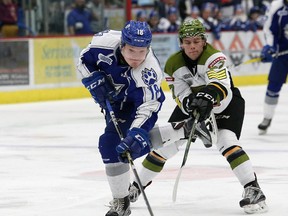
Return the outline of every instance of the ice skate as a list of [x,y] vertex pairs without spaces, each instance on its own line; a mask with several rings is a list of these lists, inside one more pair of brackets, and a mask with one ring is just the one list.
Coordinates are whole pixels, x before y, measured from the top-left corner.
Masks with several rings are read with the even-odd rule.
[[141,192],[139,188],[139,186],[136,182],[132,182],[134,183],[130,185],[129,190],[129,196],[130,202],[135,202],[137,201],[139,196],[140,196]]
[[245,188],[242,196],[243,198],[240,202],[240,207],[242,207],[243,208],[245,213],[250,214],[259,213],[263,213],[268,211],[268,208],[265,202],[266,198],[264,194],[260,188],[258,187],[253,186],[249,186]]
[[110,210],[107,212],[105,216],[129,216],[131,213],[130,207],[130,203],[129,196],[127,196],[123,198],[115,198],[111,201],[108,203],[112,206],[110,206]]
[[267,130],[271,123],[272,119],[270,119],[264,118],[262,122],[258,125],[259,133],[259,135],[263,135],[267,133]]
[[[141,191],[138,184],[135,181],[130,185],[129,190],[129,196],[130,202],[136,202],[138,199],[141,193]],[[142,188],[144,189],[152,183],[152,181],[150,181],[147,185]]]

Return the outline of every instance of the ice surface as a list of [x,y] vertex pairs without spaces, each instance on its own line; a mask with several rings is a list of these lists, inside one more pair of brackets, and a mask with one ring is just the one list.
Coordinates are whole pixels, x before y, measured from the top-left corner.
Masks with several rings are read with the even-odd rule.
[[[104,129],[103,117],[98,107],[91,98],[74,100],[33,103],[0,106],[0,216],[104,216],[108,209],[107,205],[111,197],[102,162],[97,147],[98,138]],[[178,154],[167,162],[163,172],[155,178],[153,184],[147,188],[146,193],[155,216],[198,216],[232,216],[245,215],[239,204],[243,190],[225,160],[214,147],[207,149],[198,141],[191,146],[186,166],[183,170],[178,189],[177,201],[172,203],[172,193],[175,180],[182,161],[185,145]],[[267,135],[259,136],[257,126],[262,120],[262,108],[266,85],[256,87],[241,87],[242,93],[246,100],[246,113],[241,140],[242,147],[248,153],[258,175],[259,182],[266,196],[270,210],[264,216],[288,216],[287,202],[288,198],[288,108],[287,86],[283,87],[276,113]],[[160,115],[159,124],[166,122],[175,104],[170,94],[166,92],[167,98]],[[149,212],[141,196],[138,201],[132,205],[132,215],[143,216],[148,216]],[[135,163],[136,167],[141,163],[142,159],[137,159]]]

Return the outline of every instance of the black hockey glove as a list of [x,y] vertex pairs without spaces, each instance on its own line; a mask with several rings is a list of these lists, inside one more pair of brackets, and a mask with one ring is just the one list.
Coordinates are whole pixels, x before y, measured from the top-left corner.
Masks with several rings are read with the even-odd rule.
[[108,99],[112,104],[116,97],[115,89],[114,87],[108,79],[105,73],[101,71],[97,71],[92,74],[92,76],[84,78],[82,80],[83,85],[89,90],[95,102],[99,104],[101,108],[106,109],[106,99]]
[[216,96],[213,96],[209,93],[205,91],[205,89],[202,91],[198,92],[190,105],[190,109],[193,110],[190,112],[190,116],[191,115],[195,118],[198,112],[200,114],[199,118],[199,122],[203,121],[209,117],[213,108],[213,105],[216,101]]
[[193,100],[195,97],[193,93],[191,93],[191,94],[183,99],[182,105],[185,111],[189,114],[191,114],[193,110],[191,109],[191,105]]

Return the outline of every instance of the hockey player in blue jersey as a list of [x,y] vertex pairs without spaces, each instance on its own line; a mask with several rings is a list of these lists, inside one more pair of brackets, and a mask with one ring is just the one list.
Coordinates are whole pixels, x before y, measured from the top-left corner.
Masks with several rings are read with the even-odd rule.
[[[264,118],[262,122],[258,125],[259,134],[266,134],[268,127],[269,127],[274,116],[275,110],[278,103],[279,96],[282,86],[286,81],[288,70],[288,55],[282,55],[277,57],[277,53],[282,52],[288,50],[288,0],[276,0],[271,3],[271,6],[268,12],[268,17],[264,25],[264,29],[266,44],[263,48],[261,54],[262,62],[272,62],[269,74],[268,80],[268,84],[265,97],[264,106]],[[274,59],[271,55],[275,54]]]
[[[165,98],[160,86],[163,78],[163,73],[158,61],[153,52],[150,46],[152,35],[147,23],[143,22],[129,21],[121,31],[108,30],[99,33],[94,36],[90,44],[81,52],[80,59],[77,67],[83,77],[82,82],[89,91],[96,103],[98,103],[104,112],[107,125],[104,132],[99,139],[99,148],[105,168],[107,177],[114,201],[110,209],[105,216],[122,216],[131,215],[130,202],[128,196],[129,178],[129,164],[118,161],[128,159],[121,155],[129,148],[133,160],[150,151],[150,142],[148,133],[154,126],[157,120],[159,111]],[[107,98],[109,100],[125,138],[121,141],[107,110],[106,103]]]
[[[131,214],[130,203],[128,196],[128,190],[130,179],[129,164],[120,162],[128,159],[121,155],[128,149],[133,159],[142,156],[150,151],[150,141],[148,133],[154,126],[158,117],[158,113],[165,98],[160,86],[163,77],[163,73],[158,61],[153,52],[150,46],[152,35],[147,23],[136,21],[129,21],[121,31],[107,30],[94,35],[90,44],[81,52],[79,62],[77,66],[78,70],[83,76],[82,83],[90,92],[95,102],[99,104],[105,114],[106,126],[104,133],[99,137],[99,149],[105,168],[107,177],[113,197],[113,204],[105,216],[126,216]],[[110,102],[121,129],[125,138],[121,141],[119,136],[110,117],[107,107],[106,100]]]
[[[77,68],[83,77],[82,82],[90,92],[95,102],[100,105],[105,115],[106,125],[104,132],[99,139],[99,150],[105,167],[106,173],[113,199],[110,203],[111,207],[105,216],[127,216],[131,214],[130,206],[129,193],[128,189],[130,184],[129,166],[125,152],[129,151],[133,160],[155,149],[160,148],[164,145],[169,145],[175,141],[186,138],[189,131],[184,129],[176,130],[169,124],[162,126],[161,129],[155,124],[157,120],[160,109],[165,98],[161,86],[163,75],[160,65],[150,46],[152,35],[147,22],[129,21],[121,31],[108,30],[94,35],[90,44],[81,52]],[[119,134],[110,118],[107,100],[111,105],[124,137],[121,141]]]

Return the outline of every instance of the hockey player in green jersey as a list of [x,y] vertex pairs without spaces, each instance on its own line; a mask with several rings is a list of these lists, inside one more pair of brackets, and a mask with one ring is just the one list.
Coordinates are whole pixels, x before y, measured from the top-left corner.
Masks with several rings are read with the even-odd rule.
[[[226,64],[226,56],[220,51],[212,47],[207,41],[206,32],[204,26],[198,19],[182,23],[179,32],[179,37],[181,50],[171,55],[167,60],[164,71],[167,75],[166,80],[172,93],[177,105],[169,120],[177,129],[181,122],[192,117],[199,116],[199,124],[209,120],[210,116],[215,114],[216,124],[216,131],[209,131],[214,133],[218,136],[212,140],[205,140],[200,136],[206,147],[210,147],[214,143],[218,150],[227,160],[233,172],[244,189],[243,197],[239,204],[248,214],[266,212],[268,208],[265,202],[266,198],[259,186],[255,173],[250,160],[247,154],[239,144],[239,140],[241,133],[244,116],[245,102],[241,95],[239,89],[234,86],[232,78]],[[166,160],[170,158],[177,153],[179,145],[183,145],[183,139],[174,144],[151,152],[147,155],[142,164],[143,166],[139,174],[144,189],[163,168]],[[136,201],[140,193],[139,186],[135,180],[130,187],[130,201]]]

